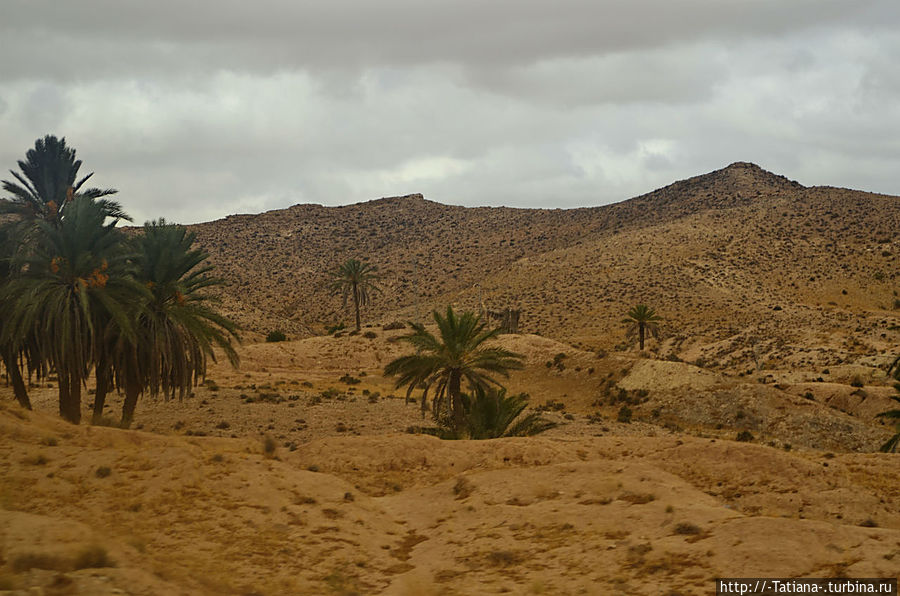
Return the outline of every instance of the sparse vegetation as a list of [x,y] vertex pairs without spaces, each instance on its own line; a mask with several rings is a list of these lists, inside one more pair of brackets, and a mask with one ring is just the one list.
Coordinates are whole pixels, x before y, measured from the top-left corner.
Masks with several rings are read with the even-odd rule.
[[276,329],[269,332],[266,337],[266,342],[271,343],[282,342],[288,340],[284,332],[280,330]]

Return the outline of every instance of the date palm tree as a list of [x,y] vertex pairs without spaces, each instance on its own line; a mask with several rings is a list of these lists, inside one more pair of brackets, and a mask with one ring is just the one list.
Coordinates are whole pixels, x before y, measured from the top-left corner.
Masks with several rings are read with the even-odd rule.
[[[894,453],[900,445],[900,409],[895,409],[882,412],[876,416],[892,420],[895,424],[895,430],[897,431],[885,444],[881,446],[880,451]],[[897,382],[893,387],[900,393],[900,357],[897,357],[891,365],[888,371],[894,378]],[[900,396],[896,395],[890,397],[895,401],[900,402]]]
[[20,342],[32,337],[37,352],[49,367],[55,368],[59,378],[59,407],[62,418],[77,424],[81,417],[81,389],[97,359],[101,336],[111,321],[126,335],[131,335],[134,306],[143,300],[143,289],[135,282],[131,272],[130,255],[124,250],[123,235],[116,227],[117,220],[107,223],[108,207],[89,197],[83,196],[72,200],[59,218],[36,220],[29,238],[28,248],[20,263],[21,274],[10,280],[0,297],[9,307],[0,343]]
[[659,330],[658,325],[663,319],[656,314],[654,309],[643,304],[639,304],[628,311],[627,315],[623,322],[629,324],[627,335],[628,339],[633,338],[636,333],[639,339],[639,348],[643,351],[645,344],[645,338],[648,333],[655,338],[659,338]]
[[332,275],[331,290],[342,294],[343,303],[345,307],[350,297],[354,306],[356,328],[358,332],[361,328],[360,307],[370,303],[373,295],[380,292],[377,282],[379,278],[376,267],[368,263],[353,259],[349,259],[341,265]]
[[152,395],[173,396],[177,393],[184,394],[205,375],[208,359],[215,361],[215,348],[221,349],[234,367],[240,360],[233,344],[240,341],[236,325],[210,306],[216,300],[205,290],[221,284],[223,280],[209,275],[214,267],[204,264],[209,254],[194,247],[195,235],[183,227],[158,220],[145,224],[141,235],[136,238],[135,279],[149,291],[150,297],[137,316],[134,336],[121,336],[112,363],[116,384],[125,394],[121,425],[126,428],[131,424],[139,396],[146,390]]
[[26,219],[41,219],[58,223],[64,212],[75,198],[83,197],[95,200],[109,218],[131,221],[118,202],[102,198],[116,193],[116,189],[83,188],[85,183],[92,177],[93,172],[78,179],[78,172],[82,164],[81,160],[76,159],[76,150],[66,145],[65,138],[60,139],[47,134],[44,138],[35,140],[35,147],[27,151],[25,160],[17,161],[21,173],[10,171],[16,182],[2,180],[2,187],[11,197],[0,202],[0,213],[16,213]]
[[[30,355],[29,351],[25,349],[22,342],[10,340],[0,343],[0,358],[6,371],[9,382],[12,386],[15,398],[22,407],[31,410],[31,405],[26,386],[21,372],[20,363],[22,357]],[[6,285],[10,282],[13,271],[13,260],[15,252],[15,228],[10,221],[0,226],[0,296],[3,296]],[[7,313],[11,310],[11,296],[0,297],[0,312]],[[0,338],[4,335],[3,331],[6,315],[0,317]]]
[[459,430],[466,425],[466,413],[462,395],[462,381],[466,382],[470,391],[491,386],[500,387],[500,383],[491,375],[509,376],[509,371],[523,368],[523,356],[499,347],[489,347],[484,344],[498,335],[499,329],[487,330],[480,317],[471,312],[465,312],[458,316],[449,305],[444,316],[434,310],[433,315],[440,336],[433,335],[425,329],[424,325],[410,322],[413,333],[401,338],[416,348],[416,354],[401,357],[388,364],[383,372],[387,376],[397,376],[396,388],[407,386],[407,399],[417,387],[423,387],[422,406],[424,412],[429,391],[434,390],[432,409],[435,421],[448,421],[452,428]]
[[535,411],[520,417],[528,405],[528,397],[524,394],[507,396],[505,388],[479,386],[474,388],[470,394],[463,394],[463,402],[466,413],[465,425],[460,429],[444,428],[437,434],[443,439],[469,439],[478,440],[519,436],[533,436],[556,426],[556,423],[545,419]]

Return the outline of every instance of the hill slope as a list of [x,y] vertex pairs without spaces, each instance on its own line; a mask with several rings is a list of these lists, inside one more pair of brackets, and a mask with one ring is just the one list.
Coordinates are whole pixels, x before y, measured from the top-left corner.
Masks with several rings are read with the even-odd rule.
[[751,348],[755,358],[780,358],[796,350],[778,351],[786,344],[823,345],[827,352],[812,359],[817,366],[854,356],[878,356],[887,346],[884,330],[897,321],[891,312],[897,251],[893,234],[900,224],[900,201],[895,197],[827,187],[807,188],[750,164],[737,162],[721,170],[679,182],[639,197],[608,206],[567,210],[453,207],[427,201],[417,194],[340,207],[301,205],[257,215],[240,215],[193,227],[229,285],[225,292],[225,307],[248,328],[262,333],[278,326],[293,334],[319,333],[328,325],[353,318],[326,289],[329,271],[348,257],[364,258],[380,267],[384,292],[364,314],[367,321],[380,323],[399,318],[422,318],[429,310],[451,303],[467,308],[494,310],[522,308],[521,330],[609,350],[624,340],[621,319],[628,307],[639,301],[650,303],[666,318],[667,350],[746,366]]

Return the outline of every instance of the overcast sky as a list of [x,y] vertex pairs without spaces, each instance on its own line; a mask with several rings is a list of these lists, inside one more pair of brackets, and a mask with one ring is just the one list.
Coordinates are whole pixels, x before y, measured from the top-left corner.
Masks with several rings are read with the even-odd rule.
[[0,0],[0,172],[14,167],[37,137],[49,133],[67,137],[98,185],[118,187],[121,201],[138,222],[155,216],[188,223],[306,203],[343,204],[421,191],[428,199],[451,204],[538,207],[593,206],[617,201],[739,161],[751,161],[807,185],[828,184],[900,195],[900,2],[896,0],[457,0],[214,0]]

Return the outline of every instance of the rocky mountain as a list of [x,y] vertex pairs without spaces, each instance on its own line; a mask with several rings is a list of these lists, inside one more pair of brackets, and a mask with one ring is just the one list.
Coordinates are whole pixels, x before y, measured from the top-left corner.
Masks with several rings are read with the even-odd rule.
[[624,349],[623,315],[634,303],[647,302],[666,319],[659,351],[678,357],[700,358],[739,368],[759,359],[798,359],[817,366],[859,358],[876,358],[893,345],[896,255],[894,232],[900,224],[899,198],[831,187],[806,187],[748,163],[735,163],[723,169],[675,183],[645,195],[607,206],[573,209],[468,208],[434,203],[416,194],[339,207],[300,205],[256,215],[237,215],[192,227],[228,284],[223,296],[225,308],[249,330],[263,333],[278,327],[295,336],[320,333],[329,325],[353,320],[351,313],[327,289],[329,272],[348,257],[367,259],[381,270],[383,292],[363,314],[368,323],[424,318],[428,311],[449,304],[480,310],[522,309],[520,329],[597,349]]

